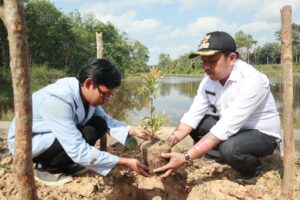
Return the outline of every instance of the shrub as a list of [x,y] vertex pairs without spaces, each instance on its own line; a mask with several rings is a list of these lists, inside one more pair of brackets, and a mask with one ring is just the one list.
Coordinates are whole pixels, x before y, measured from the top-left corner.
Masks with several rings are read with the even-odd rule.
[[34,92],[43,87],[49,84],[55,82],[57,79],[68,76],[67,75],[67,73],[61,70],[50,68],[49,68],[46,66],[34,66],[33,68],[32,66],[31,78],[31,82],[32,92]]

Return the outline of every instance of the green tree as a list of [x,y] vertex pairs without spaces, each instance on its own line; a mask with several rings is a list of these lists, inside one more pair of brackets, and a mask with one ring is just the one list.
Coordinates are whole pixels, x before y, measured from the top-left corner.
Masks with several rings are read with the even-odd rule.
[[125,33],[121,34],[120,34],[114,25],[110,23],[107,24],[103,24],[102,28],[99,27],[99,32],[103,32],[104,44],[104,57],[107,58],[117,65],[123,71],[125,71],[127,67],[128,67],[130,63],[130,59],[128,59],[130,56],[130,45],[129,45],[127,36]]
[[258,47],[254,53],[257,55],[257,64],[276,64],[280,63],[280,54],[281,50],[280,45],[278,42],[275,42],[271,43],[267,43],[262,46],[263,47]]
[[[104,57],[108,59],[118,66],[123,71],[131,71],[134,73],[144,71],[149,57],[149,49],[137,41],[130,41],[126,33],[120,33],[114,25],[109,22],[104,23],[97,19],[93,13],[89,13],[85,15],[81,15],[77,9],[68,15],[63,13],[47,0],[29,0],[25,2],[26,21],[28,28],[28,33],[30,52],[30,58],[31,66],[38,65],[43,65],[58,69],[61,69],[73,74],[83,65],[90,60],[96,58],[96,40],[95,36],[96,32],[102,32],[104,43]],[[0,61],[0,67],[8,65],[8,56],[7,34],[2,22],[0,20],[0,48],[1,52]]]
[[126,71],[130,72],[128,73],[145,72],[146,70],[147,64],[149,57],[149,49],[140,42],[136,40],[129,42],[130,50],[130,59],[131,61]]
[[199,57],[193,59],[189,59],[188,56],[191,53],[188,53],[181,56],[177,59],[173,61],[173,73],[186,73],[188,74],[197,72],[196,73],[198,74],[200,69],[202,69],[202,65],[201,60]]
[[172,60],[169,54],[165,53],[161,53],[159,56],[158,67],[160,70],[169,71],[170,68],[172,63]]
[[299,63],[300,61],[300,25],[298,25],[294,23],[293,25],[292,23],[292,36],[293,52],[293,56],[295,60],[296,63]]
[[74,34],[73,48],[72,55],[72,66],[69,71],[73,73],[76,73],[79,69],[83,65],[88,61],[96,58],[96,40],[95,36],[96,32],[97,21],[93,14],[89,14],[82,16],[77,9],[75,11],[70,13],[69,16],[71,20],[72,33]]
[[[293,23],[292,26],[292,46],[293,60],[297,63],[299,63],[300,59],[300,25],[295,23]],[[279,28],[274,34],[276,38],[280,43],[281,41],[281,33]]]
[[46,0],[30,0],[26,5],[25,9],[26,17],[26,21],[28,28],[29,42],[30,54],[30,58],[31,64],[38,64],[40,65],[45,64],[52,67],[63,69],[68,69],[72,62],[72,49],[74,48],[74,44],[75,38],[71,28],[71,23],[70,19],[66,16],[52,4]]
[[0,68],[6,67],[7,69],[9,66],[9,47],[7,37],[7,31],[4,25],[2,20],[0,18]]
[[130,57],[130,48],[129,41],[127,37],[126,33],[119,33],[115,26],[109,22],[106,24],[96,19],[95,14],[91,13],[82,16],[76,11],[70,14],[70,16],[73,22],[73,30],[76,35],[79,41],[77,47],[79,51],[80,48],[80,56],[86,59],[90,58],[96,58],[96,49],[95,32],[102,32],[103,34],[104,58],[108,59],[119,67],[123,71],[125,71],[130,62],[129,55]]
[[249,61],[251,48],[257,43],[250,34],[246,34],[244,31],[240,30],[235,35],[235,39],[237,46],[238,51],[240,52],[242,57],[247,60],[248,63]]

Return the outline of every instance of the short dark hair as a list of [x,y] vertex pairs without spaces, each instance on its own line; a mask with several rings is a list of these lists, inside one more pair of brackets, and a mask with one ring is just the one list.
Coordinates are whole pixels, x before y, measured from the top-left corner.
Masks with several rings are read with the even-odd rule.
[[77,77],[81,85],[82,85],[87,78],[91,78],[93,82],[97,87],[101,84],[102,84],[111,89],[118,87],[121,85],[121,73],[119,69],[109,61],[105,59],[97,59],[82,67],[79,71],[78,77]]
[[231,53],[235,53],[238,59],[239,57],[239,53],[236,51],[225,51],[227,52],[223,52],[224,56],[226,57],[230,55]]

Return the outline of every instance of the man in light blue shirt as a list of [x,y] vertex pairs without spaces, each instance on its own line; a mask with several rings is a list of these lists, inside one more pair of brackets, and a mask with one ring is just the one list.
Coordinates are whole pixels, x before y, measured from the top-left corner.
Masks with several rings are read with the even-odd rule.
[[[72,175],[81,173],[89,169],[104,175],[108,174],[111,169],[116,165],[120,165],[128,167],[145,176],[149,175],[146,171],[144,165],[135,159],[118,157],[107,152],[101,151],[94,147],[97,140],[103,136],[106,132],[123,144],[127,142],[131,136],[136,136],[145,139],[149,137],[148,133],[142,129],[135,127],[128,126],[110,117],[103,109],[100,105],[107,104],[112,96],[116,93],[121,83],[121,74],[118,68],[108,61],[104,59],[98,59],[81,68],[77,78],[73,77],[63,78],[33,93],[32,100],[33,117],[32,136],[32,150],[33,160],[36,164],[34,170],[35,178],[40,181],[48,185],[56,185],[65,183],[72,180]],[[10,127],[8,135],[8,146],[11,153],[13,153],[15,138],[15,118]]]

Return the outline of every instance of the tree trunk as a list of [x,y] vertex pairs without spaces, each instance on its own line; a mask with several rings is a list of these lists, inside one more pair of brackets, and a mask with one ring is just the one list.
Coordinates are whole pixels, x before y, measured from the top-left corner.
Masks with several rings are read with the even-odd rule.
[[[104,53],[103,40],[103,36],[102,32],[98,33],[99,32],[96,32],[97,54],[97,58],[100,59],[98,58],[103,58]],[[107,151],[107,135],[106,133],[101,137],[100,142],[100,150],[103,151]]]
[[103,40],[103,36],[102,32],[98,33],[97,31],[96,35],[97,49],[97,58],[103,58],[104,53]]
[[292,41],[291,37],[292,33],[291,16],[292,10],[291,6],[284,6],[281,12],[281,59],[281,63],[283,71],[283,119],[284,143],[284,173],[283,177],[282,188],[281,199],[293,199],[293,191],[295,172],[294,144],[293,127],[293,80],[292,57]]
[[10,66],[12,74],[12,78],[14,94],[15,117],[16,121],[16,138],[14,148],[14,158],[13,169],[16,176],[16,181],[19,197],[18,199],[37,199],[36,188],[33,175],[32,150],[32,140],[31,136],[32,128],[32,107],[30,83],[29,58],[28,53],[28,45],[25,21],[24,16],[23,1],[19,0],[0,1],[0,16],[6,27],[7,28],[10,53]]

